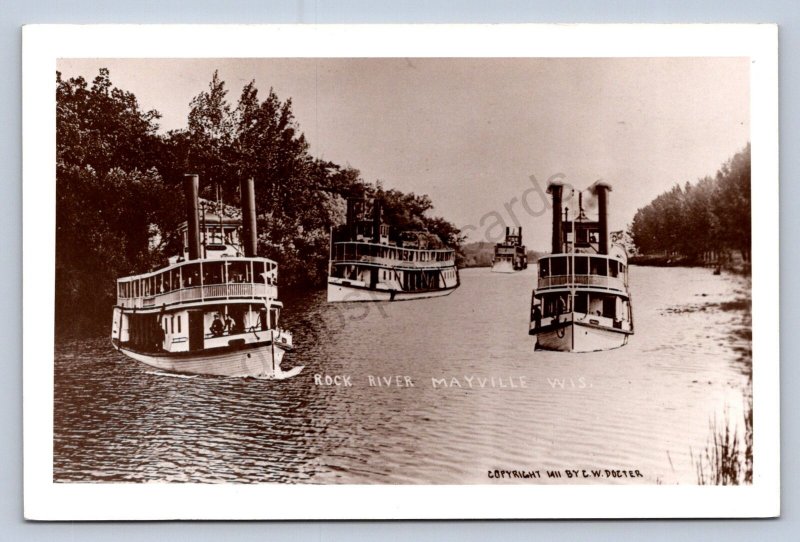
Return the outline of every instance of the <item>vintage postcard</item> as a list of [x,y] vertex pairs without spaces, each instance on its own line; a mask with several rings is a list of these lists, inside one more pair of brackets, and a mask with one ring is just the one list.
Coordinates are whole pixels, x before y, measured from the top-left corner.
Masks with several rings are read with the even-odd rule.
[[25,514],[28,519],[332,519],[778,516],[779,512],[779,444],[777,27],[769,25],[679,25],[291,26],[31,26],[24,29],[24,348]]

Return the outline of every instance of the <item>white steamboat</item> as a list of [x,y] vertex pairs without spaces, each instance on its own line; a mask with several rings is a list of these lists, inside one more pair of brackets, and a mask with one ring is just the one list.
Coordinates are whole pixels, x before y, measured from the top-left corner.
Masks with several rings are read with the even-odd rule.
[[587,352],[611,349],[625,345],[634,331],[633,319],[628,281],[627,255],[623,246],[609,243],[608,218],[608,195],[611,189],[609,184],[598,180],[589,190],[597,198],[599,215],[597,222],[588,219],[582,207],[580,193],[578,211],[570,220],[568,208],[562,216],[562,184],[553,182],[547,188],[553,199],[553,221],[552,254],[538,259],[539,271],[538,286],[532,294],[529,334],[536,336],[536,348],[569,352]]
[[170,260],[169,265],[151,272],[117,279],[117,303],[113,310],[112,343],[123,354],[160,370],[181,373],[274,379],[286,378],[299,373],[302,366],[284,372],[280,366],[285,353],[292,349],[292,334],[278,327],[282,304],[278,299],[278,266],[274,261],[256,256],[256,219],[253,179],[242,183],[242,220],[202,212],[202,221],[198,209],[198,175],[187,175],[184,179],[188,219],[179,229],[183,236],[183,254]]
[[400,232],[390,239],[390,226],[383,223],[380,200],[375,199],[372,203],[371,217],[365,212],[366,202],[362,199],[349,198],[347,202],[347,213],[346,224],[332,229],[331,234],[327,298],[328,302],[385,301],[409,300],[443,296],[451,293],[460,285],[454,250],[443,246],[439,238],[426,232]]
[[496,244],[492,264],[492,272],[505,273],[511,273],[523,270],[527,268],[527,258],[526,247],[522,243],[522,228],[518,227],[514,228],[506,227],[506,234],[503,242]]

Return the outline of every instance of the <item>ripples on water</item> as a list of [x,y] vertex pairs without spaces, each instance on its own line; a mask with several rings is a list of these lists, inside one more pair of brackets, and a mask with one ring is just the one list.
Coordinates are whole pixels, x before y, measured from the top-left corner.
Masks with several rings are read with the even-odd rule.
[[[285,297],[284,326],[295,333],[296,350],[284,359],[284,367],[306,365],[300,376],[284,381],[166,375],[113,351],[107,339],[67,342],[56,345],[54,475],[56,481],[308,482],[317,483],[509,483],[488,479],[487,471],[495,469],[541,470],[546,484],[545,469],[639,469],[644,483],[698,483],[689,450],[696,456],[708,444],[710,420],[724,423],[725,415],[742,430],[742,395],[749,369],[747,330],[738,335],[743,313],[721,310],[718,304],[749,294],[744,283],[732,276],[714,276],[704,268],[630,268],[636,333],[626,347],[601,353],[571,354],[533,351],[534,339],[527,335],[527,317],[535,269],[511,275],[491,274],[488,269],[462,270],[462,286],[448,297],[399,303],[327,305],[324,291]],[[414,387],[370,387],[368,376],[410,376]],[[315,386],[314,374],[350,375],[353,387]],[[458,378],[463,387],[434,388],[432,378]],[[489,379],[486,387],[469,389],[465,376]],[[492,377],[496,386],[525,379],[526,387],[490,387]]]

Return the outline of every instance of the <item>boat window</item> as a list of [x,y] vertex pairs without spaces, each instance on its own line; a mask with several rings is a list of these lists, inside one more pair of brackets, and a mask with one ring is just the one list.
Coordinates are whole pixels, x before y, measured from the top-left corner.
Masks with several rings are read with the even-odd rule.
[[590,259],[590,274],[594,275],[598,275],[607,276],[608,274],[607,266],[606,264],[608,260],[604,258],[592,257]]
[[556,257],[550,259],[550,276],[566,275],[568,274],[567,261],[567,257]]
[[267,271],[266,266],[264,262],[253,262],[253,266],[254,280],[255,283],[264,284],[266,281],[266,275]]
[[608,265],[609,263],[609,276],[613,277],[617,277],[618,275],[618,262],[615,260],[609,260]]
[[194,287],[200,285],[200,277],[199,264],[190,264],[183,267],[181,272],[183,277],[184,287]]
[[224,262],[204,262],[203,267],[203,285],[220,284],[223,282],[223,266]]
[[584,292],[580,292],[575,294],[574,304],[575,302],[574,311],[580,313],[588,313],[588,294]]
[[183,316],[179,315],[177,317],[177,329],[178,333],[181,333],[181,323],[182,317]]
[[173,315],[170,319],[170,333],[174,333],[175,331],[175,318]]
[[539,265],[540,278],[541,277],[547,277],[549,274],[549,260],[540,260]]
[[227,262],[227,268],[228,282],[237,283],[243,283],[247,281],[247,274],[248,266],[246,262],[235,261],[233,262]]
[[588,275],[588,258],[584,256],[575,256],[575,275]]

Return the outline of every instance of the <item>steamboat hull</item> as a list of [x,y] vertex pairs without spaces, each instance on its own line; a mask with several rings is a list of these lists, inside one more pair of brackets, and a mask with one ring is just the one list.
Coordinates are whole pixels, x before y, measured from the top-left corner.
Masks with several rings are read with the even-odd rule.
[[567,322],[562,325],[536,333],[537,341],[536,345],[537,349],[565,352],[593,352],[618,348],[627,344],[629,333],[621,330],[576,322]]
[[492,265],[491,271],[497,273],[512,273],[516,271],[522,269],[516,269],[513,264],[509,261],[500,261],[502,262],[497,262]]
[[283,371],[280,364],[286,351],[281,346],[270,344],[260,344],[256,346],[223,348],[193,353],[145,353],[114,344],[120,352],[133,359],[158,369],[174,373],[236,377],[249,377],[267,379],[281,379],[293,376],[302,370],[302,366]]
[[457,286],[445,288],[419,291],[409,291],[382,289],[376,289],[328,282],[327,301],[332,303],[339,302],[366,302],[399,301],[430,298],[447,296],[455,290]]

